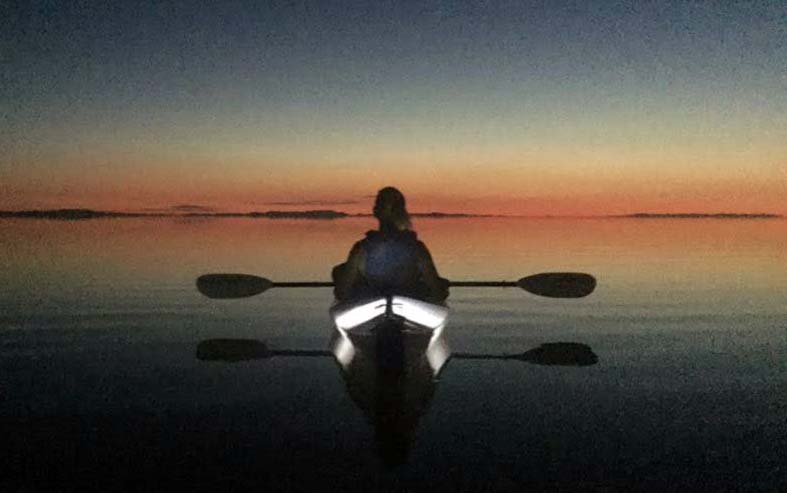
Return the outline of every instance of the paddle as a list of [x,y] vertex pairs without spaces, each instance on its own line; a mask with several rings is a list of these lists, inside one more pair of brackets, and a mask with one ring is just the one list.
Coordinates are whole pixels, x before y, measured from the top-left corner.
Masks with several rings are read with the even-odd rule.
[[558,342],[554,343],[546,343],[520,354],[500,355],[492,355],[465,353],[453,353],[451,357],[457,359],[509,360],[516,360],[546,366],[590,366],[598,363],[598,357],[589,346],[580,343],[566,342]]
[[[263,359],[269,359],[273,357],[334,357],[333,352],[324,350],[270,350],[264,342],[253,339],[233,339],[222,338],[202,340],[197,346],[196,357],[202,361],[213,361],[234,362]],[[519,354],[508,354],[500,355],[465,353],[455,353],[451,354],[451,359],[501,360],[513,360],[548,366],[590,366],[596,364],[599,359],[589,346],[580,343],[562,342],[546,343],[538,347]]]
[[197,345],[196,358],[203,361],[217,361],[234,362],[259,359],[267,359],[278,356],[323,357],[334,356],[330,351],[320,350],[270,350],[264,342],[253,339],[238,339],[221,338],[203,340]]
[[[514,282],[506,281],[459,281],[450,283],[450,287],[518,287],[530,293],[540,296],[558,298],[579,298],[587,296],[595,290],[596,280],[592,275],[583,273],[560,272],[534,274]],[[204,274],[197,279],[197,288],[205,296],[216,299],[226,299],[243,298],[253,296],[275,287],[292,288],[334,287],[333,282],[273,282],[268,279],[248,274]]]

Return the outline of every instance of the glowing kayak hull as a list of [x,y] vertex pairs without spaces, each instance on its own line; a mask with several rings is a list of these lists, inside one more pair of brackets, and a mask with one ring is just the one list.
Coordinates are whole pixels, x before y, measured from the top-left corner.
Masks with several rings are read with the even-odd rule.
[[358,332],[374,330],[376,326],[385,321],[392,322],[396,321],[402,323],[402,330],[412,330],[429,332],[441,329],[446,323],[449,311],[447,306],[432,303],[404,296],[380,297],[349,302],[341,302],[334,305],[330,311],[331,316],[337,329],[343,332]]
[[332,352],[343,369],[347,370],[360,364],[359,361],[367,361],[369,367],[390,369],[396,368],[403,372],[405,367],[415,367],[420,360],[430,371],[431,378],[435,378],[450,356],[450,351],[442,335],[448,317],[449,307],[402,296],[391,296],[346,302],[340,302],[331,307],[330,314],[334,321],[336,332],[332,342]]

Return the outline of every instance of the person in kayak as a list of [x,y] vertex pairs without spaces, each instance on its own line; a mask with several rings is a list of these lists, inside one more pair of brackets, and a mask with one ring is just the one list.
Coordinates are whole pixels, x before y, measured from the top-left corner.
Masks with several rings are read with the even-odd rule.
[[334,293],[337,299],[344,300],[370,296],[398,294],[433,301],[444,301],[448,296],[448,281],[439,276],[429,251],[412,229],[403,194],[395,187],[385,187],[378,192],[373,210],[374,216],[379,220],[379,229],[367,232],[365,238],[357,242],[352,248],[346,262],[334,267],[332,274],[335,285]]

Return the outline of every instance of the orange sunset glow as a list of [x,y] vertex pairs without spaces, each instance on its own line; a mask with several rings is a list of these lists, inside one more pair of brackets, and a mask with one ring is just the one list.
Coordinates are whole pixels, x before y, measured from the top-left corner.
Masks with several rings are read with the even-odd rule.
[[[73,11],[53,12],[60,26],[52,30],[46,11],[19,17],[20,32],[5,68],[6,132],[0,133],[0,210],[86,208],[128,211],[163,210],[183,204],[221,211],[324,208],[353,213],[368,212],[370,196],[387,184],[403,189],[414,211],[536,216],[547,215],[588,216],[642,212],[787,214],[787,98],[784,86],[787,52],[779,16],[766,6],[731,12],[700,6],[582,9],[502,7],[489,10],[480,24],[472,10],[410,12],[407,8],[367,12],[362,22],[338,10],[330,23],[310,10],[286,12],[260,4],[244,15],[221,8],[194,24],[170,26],[175,20],[155,12],[85,10],[90,28],[70,29],[85,20]],[[123,22],[119,33],[110,21],[129,18],[141,22]],[[223,39],[219,52],[209,39]]]
[[124,211],[164,210],[173,205],[194,204],[219,211],[245,211],[279,209],[331,209],[354,213],[369,212],[374,191],[385,185],[394,185],[405,191],[412,211],[434,211],[502,215],[553,215],[586,216],[644,212],[751,212],[784,213],[787,194],[787,176],[781,168],[759,174],[738,172],[729,176],[714,173],[709,176],[671,176],[665,173],[629,172],[622,170],[618,173],[567,170],[538,172],[528,166],[455,168],[441,170],[434,166],[411,167],[391,177],[374,167],[358,172],[351,169],[305,169],[266,174],[264,165],[257,170],[246,169],[242,176],[233,176],[228,169],[208,169],[193,177],[188,170],[172,171],[154,167],[148,173],[114,178],[108,169],[84,177],[64,176],[48,183],[21,177],[5,181],[0,199],[0,209],[23,209],[79,207]]

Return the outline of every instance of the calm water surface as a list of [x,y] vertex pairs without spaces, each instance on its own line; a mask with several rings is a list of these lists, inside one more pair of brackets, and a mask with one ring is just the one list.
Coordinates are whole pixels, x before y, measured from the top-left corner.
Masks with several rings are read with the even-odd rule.
[[384,460],[373,417],[364,411],[332,356],[284,356],[234,363],[196,359],[198,342],[212,338],[259,339],[275,350],[327,350],[333,330],[327,311],[333,296],[328,289],[273,290],[253,298],[225,301],[205,299],[193,287],[196,276],[210,272],[246,272],[280,280],[323,280],[372,222],[364,218],[327,221],[171,218],[73,221],[0,220],[0,400],[2,491],[159,489],[172,486],[211,490],[484,490],[627,490],[786,491],[787,481],[787,220],[473,219],[418,220],[414,226],[429,247],[442,275],[453,280],[513,280],[532,273],[555,270],[592,272],[600,283],[595,293],[582,300],[545,300],[514,289],[454,289],[445,340],[454,353],[489,355],[520,353],[550,342],[583,342],[599,357],[596,365],[577,367],[539,365],[513,360],[452,358],[434,382],[419,383],[418,399],[401,399],[412,422],[404,463],[393,467]]

